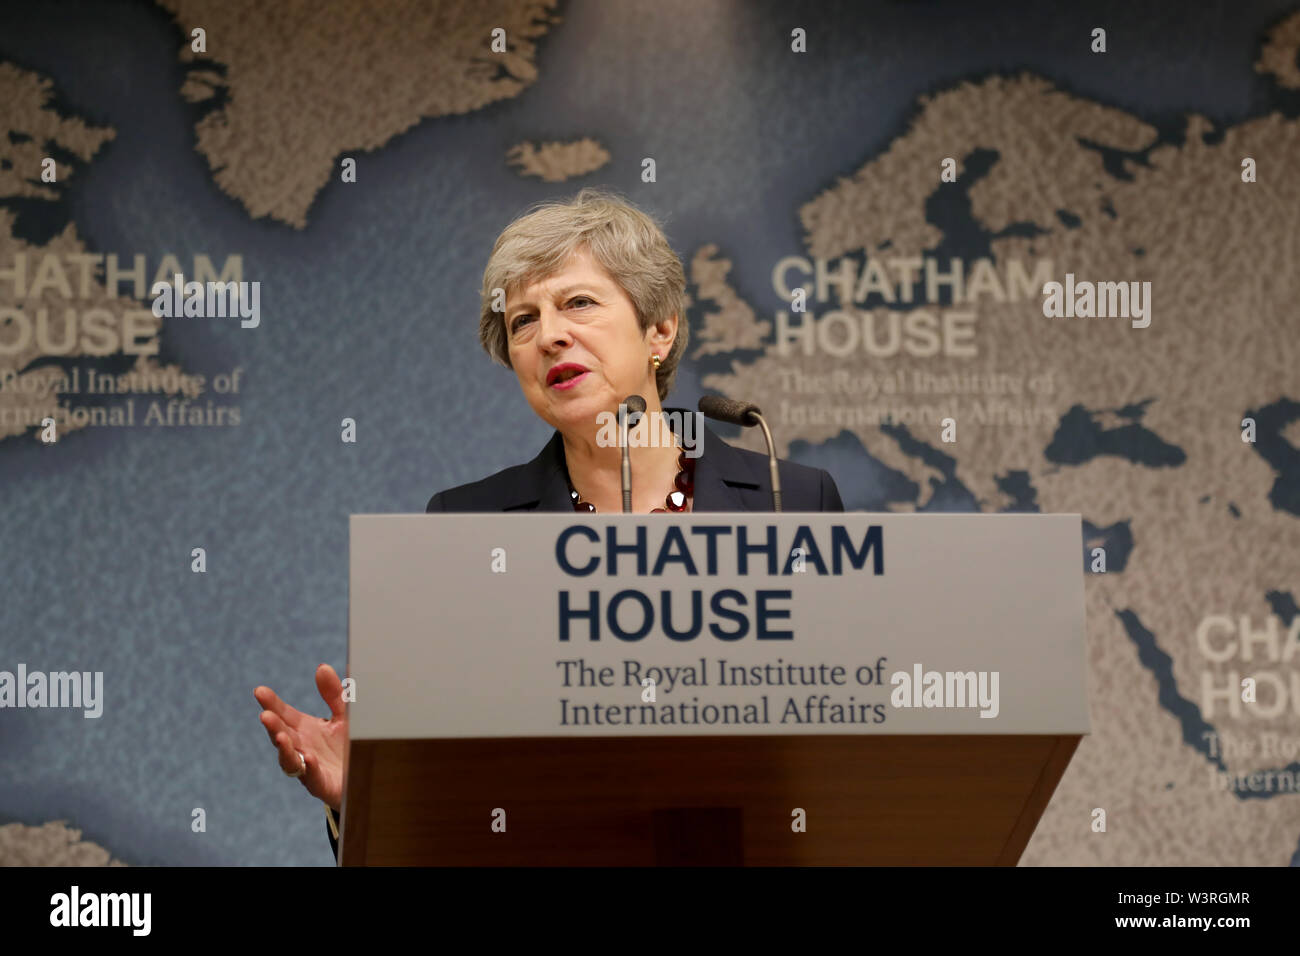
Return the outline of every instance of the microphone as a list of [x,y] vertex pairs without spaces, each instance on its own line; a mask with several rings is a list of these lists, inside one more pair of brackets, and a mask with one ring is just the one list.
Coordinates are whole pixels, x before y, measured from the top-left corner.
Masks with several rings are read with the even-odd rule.
[[773,512],[781,512],[781,494],[777,460],[774,443],[770,430],[757,405],[734,400],[719,396],[702,396],[698,403],[699,411],[709,418],[746,427],[758,424],[762,429],[768,449],[773,506]]
[[630,415],[636,416],[638,420],[647,407],[644,397],[635,394],[627,397],[619,404],[619,440],[621,451],[621,480],[623,512],[629,514],[632,510],[631,473],[627,433]]

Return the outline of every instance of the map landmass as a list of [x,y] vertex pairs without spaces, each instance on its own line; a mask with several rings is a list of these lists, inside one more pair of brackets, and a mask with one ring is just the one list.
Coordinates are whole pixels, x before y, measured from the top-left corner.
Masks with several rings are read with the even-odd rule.
[[[77,117],[62,115],[56,107],[57,94],[51,79],[0,61],[0,101],[6,104],[5,125],[0,126],[0,268],[9,271],[23,257],[21,297],[18,280],[0,281],[0,310],[20,310],[30,328],[25,331],[11,314],[0,316],[0,354],[0,441],[26,433],[46,416],[57,419],[57,438],[86,426],[70,418],[58,422],[59,384],[68,362],[105,357],[87,349],[102,339],[84,333],[87,312],[103,309],[114,315],[147,309],[145,304],[131,298],[109,295],[102,281],[103,266],[89,266],[85,286],[67,276],[81,277],[81,263],[96,257],[79,236],[74,222],[69,222],[45,243],[25,240],[20,218],[35,203],[58,203],[82,164],[89,162],[116,134],[110,127],[92,125]],[[142,340],[159,339],[163,321],[150,313],[136,320]],[[150,355],[139,355],[130,370],[144,373],[165,371]],[[55,159],[55,182],[42,182],[42,160]],[[53,270],[44,270],[49,258],[60,259]],[[165,367],[180,372],[178,364]],[[58,353],[46,347],[56,344]]]
[[[448,0],[432,5],[422,0],[394,0],[362,6],[321,4],[302,0],[157,0],[172,16],[185,35],[179,58],[194,68],[180,91],[187,100],[213,107],[196,123],[197,149],[207,159],[218,187],[244,205],[252,219],[267,218],[305,229],[309,207],[330,178],[341,176],[340,157],[373,152],[425,119],[465,114],[518,95],[537,79],[535,41],[562,20],[552,13],[558,0]],[[505,31],[505,52],[491,51],[492,34],[497,27]],[[203,29],[205,52],[194,52],[193,30]]]
[[598,142],[589,136],[572,142],[546,142],[539,145],[531,142],[524,142],[516,145],[507,152],[507,162],[522,175],[546,182],[561,182],[586,175],[607,165],[610,160],[610,153]]
[[[1209,614],[1248,619],[1256,630],[1275,611],[1266,594],[1289,593],[1300,579],[1300,523],[1296,509],[1276,506],[1269,492],[1280,479],[1277,461],[1295,461],[1296,412],[1268,437],[1293,443],[1270,454],[1242,439],[1242,418],[1296,396],[1297,217],[1300,213],[1300,180],[1291,174],[1300,146],[1298,116],[1275,111],[1221,128],[1192,112],[1174,137],[1127,113],[1060,90],[1045,78],[1025,73],[966,82],[923,98],[915,118],[884,152],[802,205],[806,255],[831,260],[853,253],[929,256],[949,238],[925,213],[938,190],[964,190],[970,205],[963,232],[988,245],[976,255],[1053,261],[1056,282],[1068,271],[1085,280],[1151,281],[1152,322],[1140,330],[1117,318],[1044,318],[1040,300],[962,303],[978,312],[976,358],[802,354],[777,355],[774,347],[702,378],[705,386],[733,396],[780,395],[783,369],[827,376],[850,360],[859,371],[943,374],[1024,370],[1052,376],[1051,417],[981,425],[971,412],[972,395],[958,395],[957,441],[945,444],[938,421],[904,427],[844,427],[829,414],[845,396],[799,394],[799,404],[821,409],[826,421],[772,422],[780,453],[845,440],[932,493],[945,486],[947,465],[983,512],[1003,510],[1029,500],[1042,512],[1082,514],[1088,528],[1128,527],[1132,545],[1121,570],[1085,575],[1091,735],[1084,738],[1023,856],[1024,865],[1288,865],[1297,842],[1297,794],[1232,792],[1216,784],[1214,774],[1283,769],[1283,759],[1213,761],[1204,742],[1185,738],[1186,703],[1196,710],[1192,724],[1241,739],[1269,732],[1300,739],[1300,724],[1290,708],[1274,720],[1199,711],[1204,673],[1220,688],[1249,664],[1205,660],[1193,635]],[[1294,87],[1300,13],[1275,27],[1256,69]],[[1061,430],[1098,429],[1092,453],[1064,462]],[[939,182],[944,157],[958,159],[957,183]],[[1264,171],[1253,184],[1241,179],[1244,156]],[[1091,832],[1093,808],[1107,810],[1107,832]],[[695,268],[691,280],[716,286],[718,276]],[[918,454],[915,439],[943,456]],[[760,451],[755,434],[738,442]],[[923,489],[912,507],[929,505]]]

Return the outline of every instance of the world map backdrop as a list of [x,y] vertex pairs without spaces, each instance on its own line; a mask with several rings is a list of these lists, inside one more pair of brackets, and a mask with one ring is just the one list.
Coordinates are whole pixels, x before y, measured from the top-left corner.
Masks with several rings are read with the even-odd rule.
[[[1300,242],[1300,7],[1254,0],[1190,11],[1184,4],[840,3],[495,0],[367,3],[62,1],[0,8],[0,668],[103,671],[103,711],[0,709],[0,862],[331,864],[320,806],[278,770],[251,692],[260,683],[319,713],[313,666],[346,663],[348,514],[421,511],[430,494],[532,458],[551,434],[525,404],[512,373],[490,363],[477,344],[478,285],[495,235],[533,201],[610,186],[659,219],[687,269],[692,341],[668,404],[690,407],[706,392],[753,400],[767,412],[783,457],[831,470],[849,510],[1081,513],[1092,725],[1027,847],[1021,864],[1286,865],[1300,860]],[[148,289],[173,275],[261,283],[260,321],[154,316]],[[1136,283],[1146,317],[1047,317],[1042,287],[1048,283]],[[719,426],[727,440],[758,450],[762,437]],[[46,415],[58,421],[57,442],[41,440]],[[344,418],[356,421],[357,442],[339,441]],[[206,573],[190,570],[195,547],[206,552]]]

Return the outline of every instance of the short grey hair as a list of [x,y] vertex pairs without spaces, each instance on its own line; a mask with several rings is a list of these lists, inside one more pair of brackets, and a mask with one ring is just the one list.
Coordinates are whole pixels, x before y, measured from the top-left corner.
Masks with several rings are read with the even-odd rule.
[[679,258],[671,248],[658,222],[622,197],[606,189],[586,187],[570,200],[540,202],[509,224],[497,238],[483,276],[479,335],[483,348],[496,363],[510,367],[504,314],[493,310],[494,290],[510,291],[540,281],[560,271],[573,253],[583,248],[621,287],[633,304],[642,332],[675,314],[679,319],[675,341],[655,374],[661,403],[672,389],[678,364],[689,339],[684,269]]

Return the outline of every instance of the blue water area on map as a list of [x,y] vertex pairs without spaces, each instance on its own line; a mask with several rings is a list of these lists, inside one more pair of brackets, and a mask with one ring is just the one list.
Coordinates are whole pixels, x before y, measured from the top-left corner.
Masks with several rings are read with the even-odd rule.
[[1098,413],[1075,404],[1061,417],[1057,430],[1045,451],[1046,459],[1061,464],[1080,465],[1100,456],[1107,455],[1116,456],[1149,467],[1174,467],[1184,464],[1186,456],[1182,449],[1161,439],[1158,435],[1134,421],[1114,428],[1105,428],[1095,417]]
[[[1217,729],[1205,720],[1198,705],[1179,692],[1174,674],[1172,657],[1160,647],[1155,635],[1144,625],[1136,612],[1127,609],[1115,612],[1138,651],[1140,661],[1155,677],[1158,683],[1159,704],[1178,719],[1184,742],[1221,772],[1229,772],[1220,755],[1212,751],[1209,737],[1218,735]],[[1281,796],[1295,797],[1293,792],[1275,789],[1251,789],[1239,786],[1230,791],[1239,799],[1268,799]],[[1251,774],[1276,774],[1294,777],[1300,773],[1300,762],[1293,762],[1282,767],[1249,769]]]
[[1260,409],[1247,411],[1242,418],[1255,418],[1257,433],[1253,449],[1275,469],[1277,477],[1269,493],[1269,500],[1275,508],[1300,517],[1300,450],[1284,437],[1283,430],[1300,418],[1300,401],[1285,397]]

